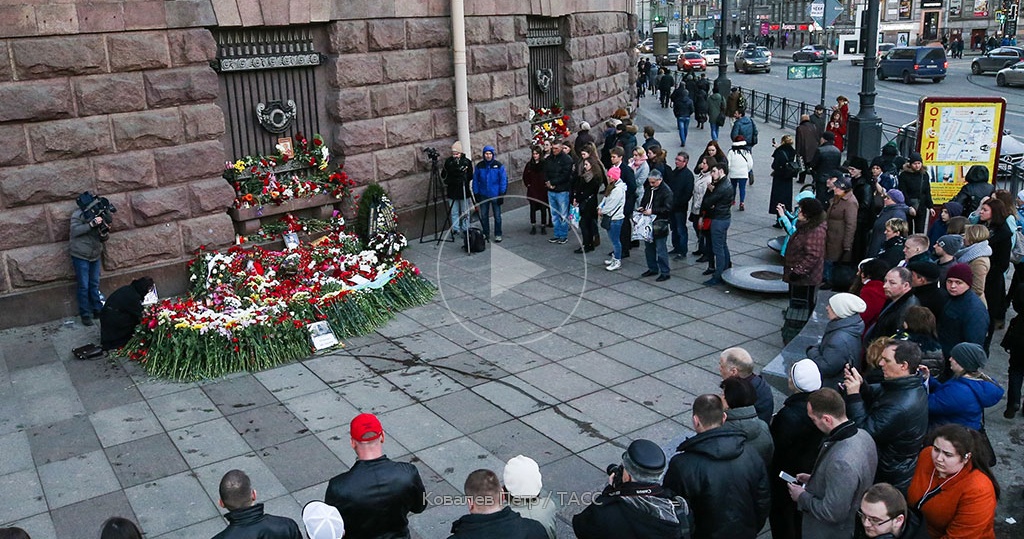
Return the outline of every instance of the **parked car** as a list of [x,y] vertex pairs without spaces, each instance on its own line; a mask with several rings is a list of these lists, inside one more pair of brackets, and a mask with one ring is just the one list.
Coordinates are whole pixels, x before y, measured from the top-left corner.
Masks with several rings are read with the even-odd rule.
[[706,71],[707,63],[703,56],[697,52],[683,52],[680,56],[677,62],[677,70],[687,72]]
[[[877,67],[877,62],[890,50],[896,47],[896,45],[892,43],[879,43],[877,46],[876,65]],[[858,56],[851,59],[851,65],[863,65],[864,61],[864,56]]]
[[1002,69],[996,74],[996,82],[998,86],[1024,85],[1024,61],[1022,61]]
[[795,62],[819,62],[826,57],[828,61],[832,61],[838,58],[836,54],[832,49],[829,49],[822,45],[808,45],[793,53],[792,60]]
[[1011,46],[1003,46],[994,49],[974,59],[971,64],[971,70],[973,74],[978,75],[990,71],[997,72],[1007,67],[1014,65],[1024,59],[1024,48]]
[[771,72],[771,59],[762,52],[754,48],[737,51],[734,60],[734,68],[737,73],[745,73],[753,71],[762,71],[766,73]]
[[667,47],[668,52],[667,55],[657,57],[657,64],[662,66],[675,65],[677,62],[682,51],[678,43],[669,43]]
[[923,47],[897,47],[890,50],[880,61],[876,72],[879,80],[885,80],[890,77],[895,78],[901,78],[904,83],[909,84],[918,79],[930,79],[935,83],[941,82],[946,76],[948,65],[945,50],[941,47]]
[[637,50],[641,53],[649,54],[653,52],[653,38],[647,38],[637,46]]
[[705,58],[707,66],[715,65],[719,65],[720,55],[718,48],[712,48],[710,49],[704,49],[699,52]]

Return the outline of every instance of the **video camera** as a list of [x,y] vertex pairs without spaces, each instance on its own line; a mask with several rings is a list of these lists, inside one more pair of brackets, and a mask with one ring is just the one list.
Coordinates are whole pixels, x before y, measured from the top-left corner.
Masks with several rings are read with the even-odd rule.
[[81,211],[84,220],[91,223],[96,217],[102,217],[102,222],[97,225],[91,225],[98,230],[101,241],[108,241],[110,229],[109,227],[112,222],[112,214],[117,212],[116,208],[106,197],[98,197],[87,191],[79,195],[76,199],[76,203]]
[[440,156],[438,150],[432,147],[425,147],[421,150],[427,155],[427,157],[433,161],[437,161]]

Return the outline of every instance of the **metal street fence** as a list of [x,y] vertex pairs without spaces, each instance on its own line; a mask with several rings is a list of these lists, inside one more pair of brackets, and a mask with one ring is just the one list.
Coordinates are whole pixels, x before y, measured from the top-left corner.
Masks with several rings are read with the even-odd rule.
[[[813,113],[815,104],[801,101],[741,87],[741,92],[746,96],[748,113],[751,118],[767,123],[778,125],[781,129],[794,128],[799,124],[801,115]],[[910,124],[898,125],[882,122],[882,133],[881,144],[884,145],[895,142],[901,156],[907,156],[916,148],[916,131]],[[1013,156],[1001,156],[997,172],[997,187],[1006,189],[1016,194],[1024,185],[1024,167],[1021,162],[1014,162]]]

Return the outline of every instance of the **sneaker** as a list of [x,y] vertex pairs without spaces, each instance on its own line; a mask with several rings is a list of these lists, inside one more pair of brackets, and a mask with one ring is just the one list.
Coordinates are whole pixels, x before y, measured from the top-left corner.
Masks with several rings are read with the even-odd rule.
[[568,238],[559,238],[556,243],[561,244],[559,245],[565,244],[568,242]]
[[656,280],[656,282],[663,282],[668,280],[671,278],[669,274],[661,274]]
[[502,241],[502,236],[498,235],[496,235],[495,238],[495,243],[501,243]]
[[606,270],[610,271],[614,271],[620,269],[621,267],[621,261],[616,259],[613,259],[610,264],[606,267]]
[[606,266],[610,265],[614,262],[616,262],[616,259],[612,258],[610,259],[608,259],[604,260],[604,265],[606,265]]
[[560,239],[556,237],[551,237],[553,238],[549,238],[548,242],[553,244],[558,243],[559,243]]

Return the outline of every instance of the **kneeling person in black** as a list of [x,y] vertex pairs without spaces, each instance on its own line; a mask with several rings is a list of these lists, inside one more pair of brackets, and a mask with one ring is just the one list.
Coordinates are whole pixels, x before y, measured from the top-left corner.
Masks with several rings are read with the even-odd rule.
[[141,320],[143,312],[143,301],[145,297],[153,288],[154,282],[150,277],[143,277],[133,281],[130,285],[124,286],[116,290],[106,301],[100,313],[101,331],[101,345],[104,350],[109,350],[121,348],[128,342]]
[[615,467],[609,478],[609,484],[591,505],[573,518],[573,530],[579,539],[635,539],[680,538],[682,529],[669,493],[657,484],[666,466],[666,458],[661,448],[653,442],[641,439],[633,442],[623,454],[621,467]]

